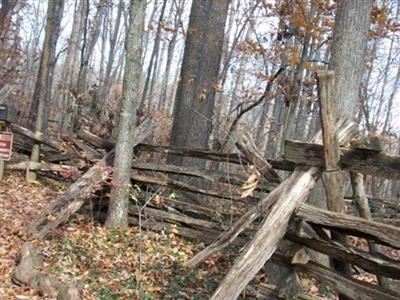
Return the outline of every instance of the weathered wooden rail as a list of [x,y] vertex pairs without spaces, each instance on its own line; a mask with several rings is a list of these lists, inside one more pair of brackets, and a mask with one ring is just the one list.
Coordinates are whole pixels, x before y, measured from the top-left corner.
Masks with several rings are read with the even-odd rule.
[[[293,263],[291,258],[276,253],[277,243],[283,238],[299,246],[315,250],[343,263],[356,266],[370,273],[389,278],[400,279],[400,262],[375,251],[367,252],[337,240],[332,240],[323,230],[329,230],[366,239],[373,243],[400,249],[400,228],[374,221],[374,217],[382,213],[378,210],[386,207],[396,212],[400,207],[396,199],[368,199],[372,207],[372,219],[336,212],[316,208],[304,203],[315,182],[325,169],[324,147],[316,143],[322,138],[317,136],[313,143],[285,141],[285,159],[266,161],[257,151],[247,135],[237,142],[239,153],[220,153],[212,151],[142,144],[147,130],[138,135],[135,153],[158,153],[158,161],[164,161],[163,156],[172,155],[200,158],[235,165],[227,170],[202,170],[144,161],[133,158],[132,181],[144,188],[137,196],[138,202],[133,203],[129,209],[129,223],[156,231],[170,230],[187,238],[205,241],[208,246],[188,262],[188,267],[195,268],[211,254],[225,248],[228,244],[247,245],[241,257],[211,299],[234,299],[251,278],[268,259],[297,271],[307,273],[332,286],[351,299],[400,299],[400,295],[384,287],[360,281],[309,261]],[[9,164],[8,169],[22,170],[26,167],[47,172],[79,171],[67,163],[72,159],[85,160],[86,166],[78,170],[84,174],[30,223],[30,229],[37,231],[37,237],[44,237],[54,228],[64,222],[85,205],[89,199],[95,199],[95,191],[106,187],[108,177],[112,175],[113,142],[104,140],[85,130],[81,130],[77,137],[67,139],[69,143],[41,138],[39,142],[45,145],[44,162],[33,164],[25,163]],[[360,147],[360,142],[354,142],[350,147],[340,147],[338,165],[341,169],[359,173],[379,175],[388,178],[400,178],[400,157],[387,155],[378,148]],[[341,144],[354,137],[350,126],[342,123],[339,132],[339,140]],[[103,200],[99,205],[99,218],[104,220],[106,207]],[[195,178],[201,180],[201,185],[194,185],[180,178]],[[30,139],[34,138],[27,130],[18,128],[19,133]],[[293,171],[285,180],[276,170]],[[267,293],[268,287],[260,287],[260,293]],[[299,299],[307,299],[307,296],[298,294]],[[23,151],[29,151],[29,147],[20,146]],[[99,154],[108,153],[99,161]],[[354,202],[354,197],[347,197],[350,202]],[[25,140],[16,146],[29,143]],[[276,286],[268,291],[275,292]],[[354,195],[359,198],[366,195]],[[259,172],[252,171],[251,166]],[[195,199],[187,201],[188,197]]]

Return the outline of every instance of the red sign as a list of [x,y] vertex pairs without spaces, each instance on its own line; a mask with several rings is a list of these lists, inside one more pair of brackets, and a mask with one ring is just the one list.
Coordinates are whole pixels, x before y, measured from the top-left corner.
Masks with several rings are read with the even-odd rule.
[[0,132],[0,160],[9,161],[11,157],[12,150],[13,134],[10,132]]

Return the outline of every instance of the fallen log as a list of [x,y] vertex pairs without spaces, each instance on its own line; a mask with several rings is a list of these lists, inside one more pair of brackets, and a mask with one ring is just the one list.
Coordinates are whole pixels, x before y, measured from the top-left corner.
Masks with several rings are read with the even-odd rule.
[[[396,262],[389,259],[380,259],[369,254],[356,249],[335,244],[333,246],[331,241],[314,240],[314,242],[307,242],[313,239],[303,237],[295,240],[290,238],[287,233],[286,238],[312,248],[327,254],[333,255],[337,258],[343,261],[354,264],[374,273],[392,274],[392,278],[397,278],[399,274],[399,264]],[[200,240],[204,242],[210,242],[217,234],[220,229],[216,229],[212,231],[204,229],[195,229],[186,227],[184,224],[176,225],[164,221],[168,219],[168,214],[164,220],[155,221],[151,219],[152,214],[148,214],[142,210],[142,216],[140,220],[138,217],[129,217],[130,224],[138,225],[141,224],[142,228],[144,228],[156,231],[163,231],[172,232],[176,234],[187,238]],[[336,276],[340,277],[339,282],[343,282],[353,288],[363,283],[343,277],[337,273],[332,273]],[[316,276],[307,268],[300,271]],[[338,284],[329,281],[328,284],[334,287]],[[241,245],[249,238],[245,236],[245,240],[238,241]],[[317,269],[317,271],[326,274],[325,269]],[[380,292],[376,295],[385,295],[388,291]],[[275,262],[275,253],[272,258]],[[373,269],[376,265],[379,269]],[[346,253],[345,255],[342,255],[342,251]],[[339,254],[335,253],[335,251],[339,251]],[[375,298],[378,299],[387,299],[385,298]],[[315,272],[313,268],[309,269]],[[293,268],[293,265],[288,266]],[[370,285],[371,289],[374,286]]]
[[[314,235],[304,233],[304,231],[295,232],[294,230],[289,230],[285,237],[286,239],[301,245],[308,247],[344,262],[357,266],[368,272],[389,277],[396,279],[400,279],[400,266],[399,261],[394,260],[381,254],[369,253],[350,246],[346,246],[328,239],[321,239],[314,231]],[[195,226],[197,230],[201,231],[201,227],[218,230],[223,230],[222,224],[208,221],[209,216],[213,214],[212,210],[207,208],[162,196],[156,195],[154,199],[158,197],[158,201],[147,200],[148,204],[157,206],[149,210],[146,209],[142,210],[142,214],[149,217],[155,217],[155,219],[171,223],[178,222],[185,226]],[[206,250],[205,249],[212,249],[216,246],[213,242],[186,264],[192,268],[198,265],[214,251]],[[164,204],[170,204],[179,210],[179,213],[161,211],[159,205],[164,206]],[[138,215],[138,209],[134,207],[131,211],[134,215]],[[194,212],[196,213],[196,218],[188,216]],[[203,215],[202,218],[197,214]],[[241,216],[237,213],[236,216]]]
[[[294,268],[299,272],[306,273],[322,281],[338,290],[347,294],[348,295],[358,295],[358,291],[360,291],[359,297],[353,299],[399,299],[397,294],[387,290],[379,288],[374,285],[341,276],[339,273],[310,262],[305,265],[292,265],[288,259],[278,254],[274,254],[272,257],[272,261],[276,263],[285,263],[285,267]],[[191,239],[199,240],[207,243],[212,241],[217,235],[219,231],[212,231],[192,229],[184,226],[171,224],[170,223],[153,221],[142,216],[141,222],[138,217],[130,217],[128,222],[132,225],[137,225],[141,224],[142,228],[157,231],[163,231],[170,232]],[[297,299],[315,299],[314,297],[310,298],[307,298],[307,295],[299,295]],[[235,240],[242,246],[247,238],[245,240],[241,239]],[[370,295],[368,297],[364,298],[366,294]],[[263,283],[260,288],[263,289]],[[353,261],[357,262],[358,258]]]
[[262,214],[266,214],[268,211],[277,200],[279,195],[283,188],[279,186],[273,191],[258,204],[252,208],[230,227],[227,231],[222,233],[215,241],[193,257],[185,265],[190,268],[195,268],[199,265],[208,257],[214,253],[224,248],[231,243]]
[[[187,266],[191,268],[195,268],[210,255],[220,250],[225,247],[230,243],[248,226],[261,215],[265,215],[266,213],[276,201],[281,191],[279,187],[274,190],[258,204],[252,208],[245,214],[226,232],[220,235],[216,241],[200,252],[190,260],[188,261]],[[260,172],[264,174],[264,170],[269,171],[270,167],[267,162],[258,156],[250,154],[251,150],[242,144],[242,149],[244,150],[246,160],[253,163]],[[354,133],[352,131],[351,126],[348,127],[344,126],[343,132],[348,133],[351,137]],[[317,135],[315,138],[316,140],[321,139],[321,137]]]
[[[177,199],[161,195],[156,195],[150,203],[150,204],[156,207],[163,207],[167,208],[171,207],[178,210],[192,215],[194,214],[200,218],[204,216],[208,218],[215,219],[222,216],[228,218],[230,221],[233,217],[235,219],[238,217],[243,215],[243,209],[238,208],[230,204],[228,208],[226,208],[219,206],[218,211],[208,206],[207,207],[195,204],[188,201],[184,201]],[[148,198],[144,195],[139,195],[139,198],[146,202]]]
[[[219,231],[202,229],[202,230],[191,228],[177,224],[160,221],[156,221],[144,215],[142,217],[129,215],[128,220],[128,224],[131,226],[138,226],[142,229],[147,230],[151,230],[157,232],[161,232],[172,233],[185,238],[192,240],[200,241],[208,243],[212,241],[212,239],[216,237]],[[99,220],[106,221],[107,213],[103,212],[99,212],[97,216]]]
[[[286,239],[301,245],[308,247],[344,262],[357,266],[370,273],[387,276],[396,279],[400,279],[400,266],[399,261],[394,260],[381,254],[369,253],[347,245],[346,246],[330,240],[318,237],[316,233],[312,234],[308,234],[303,229],[296,232],[290,229],[285,236]],[[188,216],[193,210],[186,210],[184,206],[178,205],[180,211],[176,213],[163,211],[158,208],[146,208],[139,210],[135,205],[131,205],[130,213],[134,215],[142,214],[147,217],[153,217],[157,220],[161,221],[165,221],[169,223],[179,222],[183,226],[194,226],[197,230],[202,231],[202,228],[223,231],[222,224],[211,222],[206,219],[202,219],[197,216],[196,218]],[[168,199],[160,200],[159,198],[159,202],[168,201]],[[170,199],[172,203],[180,201]],[[148,201],[149,206],[153,204],[152,201]],[[199,206],[197,206],[196,211],[199,211]],[[188,267],[193,267],[189,262]],[[195,260],[194,266],[198,265]],[[158,195],[153,198],[161,196]],[[244,235],[248,236],[249,234]]]
[[[317,236],[307,235],[302,232],[295,232],[291,229],[284,237],[288,240],[315,250],[342,261],[359,267],[370,273],[381,275],[396,279],[400,279],[400,266],[399,262],[381,254],[375,255],[350,246],[345,246],[327,239],[323,239]],[[211,222],[187,216],[184,212],[182,213],[165,212],[154,208],[145,208],[140,210],[136,207],[132,205],[129,213],[137,216],[142,214],[144,218],[154,218],[159,221],[164,222],[162,224],[179,222],[176,228],[184,228],[187,226],[195,226],[196,230],[205,234],[207,229],[212,229],[215,233],[222,230],[221,224]],[[242,238],[248,239],[249,234],[242,236]],[[199,232],[193,236],[202,236]]]
[[[397,294],[394,293],[385,289],[378,288],[376,291],[371,291],[378,287],[374,285],[363,282],[357,280],[344,277],[336,272],[311,262],[304,265],[292,265],[288,259],[276,254],[272,256],[272,262],[279,263],[286,262],[285,267],[294,268],[299,272],[305,273],[348,295],[359,295],[361,296],[352,298],[355,299],[399,299]],[[205,242],[210,242],[217,233],[214,233],[186,228],[181,226],[176,226],[166,223],[159,223],[150,221],[142,221],[143,228],[147,227],[152,230],[159,231],[165,230],[190,239],[196,239]],[[299,295],[297,299],[315,299],[315,296]],[[129,218],[131,224],[139,225],[139,220],[134,218]],[[262,292],[263,288],[263,284],[259,287],[261,288],[260,295],[267,295]],[[245,240],[236,240],[239,244],[243,244]],[[358,258],[353,261],[358,262]],[[368,297],[364,298],[368,293]],[[360,289],[360,294],[357,293]]]

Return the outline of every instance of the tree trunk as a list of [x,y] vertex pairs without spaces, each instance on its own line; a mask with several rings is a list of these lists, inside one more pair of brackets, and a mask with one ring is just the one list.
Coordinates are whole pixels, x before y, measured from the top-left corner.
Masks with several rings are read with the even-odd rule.
[[278,156],[278,143],[280,130],[282,126],[284,113],[285,111],[285,107],[284,102],[281,96],[277,96],[279,97],[275,97],[272,116],[272,121],[271,121],[266,150],[265,157],[270,158],[274,158]]
[[161,23],[164,17],[165,10],[167,2],[167,0],[164,0],[162,6],[161,11],[158,22],[157,23],[157,29],[155,34],[155,38],[153,50],[151,55],[146,78],[140,104],[139,107],[139,114],[144,114],[145,101],[148,94],[149,89],[149,85],[152,77],[155,74],[154,69],[156,69],[158,61],[159,50],[161,39],[161,30],[162,28]]
[[136,115],[138,104],[137,100],[140,96],[140,81],[142,73],[141,56],[142,58],[142,47],[144,28],[145,4],[145,0],[131,0],[129,11],[130,21],[125,43],[126,51],[126,60],[123,90],[122,104],[118,129],[112,186],[110,198],[110,203],[106,223],[107,228],[128,227],[128,209],[130,189],[130,180],[134,138],[133,133],[133,129],[136,119]]
[[[215,95],[215,85],[217,84],[223,45],[224,33],[225,24],[229,5],[229,0],[202,0],[204,1],[193,1],[191,12],[180,79],[178,87],[174,109],[174,119],[172,129],[170,145],[175,146],[188,146],[194,148],[208,148],[209,137],[211,132]],[[194,159],[183,159],[179,157],[170,156],[169,161],[179,165],[190,165],[200,167],[205,167],[205,161]]]
[[70,128],[73,108],[76,104],[75,98],[70,95],[73,94],[73,90],[76,86],[79,69],[78,67],[79,63],[79,52],[80,42],[83,30],[83,22],[85,10],[85,0],[79,0],[75,3],[76,7],[74,14],[73,23],[68,45],[68,48],[62,72],[60,86],[62,89],[62,96],[60,100],[59,132],[61,136],[64,132],[65,127]]
[[350,1],[340,1],[339,3],[337,15],[335,19],[335,30],[333,40],[330,64],[330,69],[335,70],[335,88],[334,99],[337,99],[338,116],[343,114],[353,118],[356,114],[356,110],[358,106],[360,85],[364,69],[364,58],[370,25],[370,17],[373,1],[371,0],[354,0]]
[[[289,88],[288,95],[285,96],[289,99],[285,102],[289,103],[289,106],[285,120],[285,123],[283,131],[283,141],[287,139],[291,139],[294,137],[296,126],[296,109],[299,103],[302,102],[301,97],[301,90],[305,65],[308,60],[310,55],[311,39],[311,32],[312,31],[308,30],[304,38],[302,51],[300,61],[296,68],[296,70]],[[315,13],[315,7],[312,3],[307,19],[307,24],[312,25],[313,20]]]
[[156,36],[157,49],[155,49],[156,54],[155,55],[154,67],[153,68],[149,74],[150,81],[147,92],[145,96],[148,100],[147,111],[151,110],[153,105],[152,105],[154,89],[155,84],[158,79],[159,71],[162,64],[162,60],[163,56],[162,57],[163,47],[159,47],[162,43],[161,36],[161,23],[163,20],[166,6],[167,0],[164,0],[160,17],[158,24]]
[[96,97],[89,97],[87,94],[87,79],[89,71],[90,60],[93,55],[94,49],[100,34],[101,25],[106,9],[107,4],[107,0],[100,0],[97,6],[96,14],[92,23],[90,27],[91,29],[88,28],[89,1],[87,1],[86,6],[85,26],[84,31],[89,31],[90,33],[88,40],[85,33],[81,54],[81,63],[79,71],[77,87],[77,95],[78,105],[76,114],[74,122],[76,127],[79,123],[79,118],[86,115],[87,116],[91,115],[94,108],[94,102],[96,101]]
[[[336,116],[352,118],[356,116],[359,99],[359,92],[364,69],[364,55],[366,48],[368,37],[368,32],[370,25],[370,18],[373,2],[372,0],[353,0],[351,1],[340,1],[338,4],[338,10],[335,19],[335,29],[332,47],[332,54],[330,64],[330,68],[334,70],[335,74],[335,87],[333,90],[333,98],[336,104],[332,106],[337,108],[337,112]],[[333,206],[328,203],[329,208],[337,208],[344,207],[343,202],[339,200]],[[343,295],[339,295],[339,299],[349,299]],[[340,269],[344,269],[338,266]]]
[[112,67],[114,62],[115,50],[117,42],[118,35],[120,28],[121,19],[124,8],[124,4],[123,0],[120,0],[118,6],[117,11],[117,15],[114,26],[113,31],[110,38],[110,47],[109,52],[106,69],[104,79],[103,87],[101,88],[101,92],[99,101],[99,105],[98,109],[101,110],[101,122],[104,122],[107,114],[108,105],[107,100],[110,90],[112,82],[111,78]]
[[159,107],[159,111],[166,111],[167,95],[168,85],[171,69],[173,56],[177,40],[179,28],[179,24],[181,21],[181,15],[185,4],[185,0],[180,0],[178,4],[177,10],[174,16],[174,26],[173,33],[168,45],[167,56],[166,66],[161,89],[161,94]]
[[[56,46],[59,34],[64,5],[64,0],[55,0],[53,1],[49,1],[48,5],[47,18],[45,32],[45,36],[37,80],[35,87],[35,91],[33,96],[30,114],[31,121],[35,120],[35,125],[34,127],[36,136],[41,136],[43,131],[44,123],[46,119],[46,108],[48,104],[53,72],[54,68]],[[40,144],[35,144],[32,149],[31,158],[31,162],[39,162]],[[36,174],[28,170],[26,176],[28,180],[36,180]]]

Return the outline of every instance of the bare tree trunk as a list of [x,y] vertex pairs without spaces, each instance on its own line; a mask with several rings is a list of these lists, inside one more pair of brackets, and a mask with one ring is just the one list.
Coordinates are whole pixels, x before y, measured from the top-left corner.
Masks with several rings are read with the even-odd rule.
[[359,89],[365,65],[364,58],[370,24],[370,16],[373,0],[354,0],[350,1],[340,1],[337,14],[335,21],[335,30],[332,47],[330,66],[335,72],[335,92],[334,99],[337,99],[339,111],[338,115],[344,114],[353,118],[356,114],[356,110],[359,99]]
[[[300,102],[296,122],[295,135],[297,140],[304,140],[307,138],[306,131],[308,120],[309,111],[310,103],[303,99]],[[311,43],[309,51],[308,59],[312,59],[316,57],[319,52],[315,51],[315,43],[319,40],[315,39]],[[314,93],[314,85],[303,86],[302,95],[311,97]],[[310,70],[306,70],[305,79],[311,81],[314,74],[314,72]]]
[[[320,128],[319,109],[319,104],[320,103],[316,102],[313,105],[312,110],[312,114],[309,128],[307,136],[309,140]],[[328,61],[331,53],[332,47],[332,43],[328,43],[327,48],[323,54],[323,60],[324,62]],[[318,57],[320,56],[321,52],[322,51],[318,51],[317,53]],[[328,69],[326,65],[324,69]],[[318,184],[317,187],[318,189]]]
[[393,103],[395,99],[395,97],[399,89],[400,81],[400,65],[399,65],[397,70],[397,74],[394,82],[392,92],[389,97],[388,101],[388,105],[385,120],[384,125],[382,131],[383,133],[387,133],[390,129],[391,118]]
[[140,80],[142,73],[142,67],[141,63],[142,53],[142,47],[144,28],[145,4],[145,0],[131,0],[129,10],[130,21],[125,43],[126,51],[126,61],[124,78],[122,103],[115,154],[114,169],[110,202],[106,223],[107,228],[128,227],[128,209],[130,189],[130,181],[134,139],[133,132],[133,128],[136,121],[136,113],[138,105],[137,99],[139,99],[140,93]]
[[319,121],[319,114],[318,116],[319,109],[319,105],[318,103],[314,103],[311,114],[312,114],[310,124],[308,129],[307,138],[308,139],[315,135],[315,134],[318,130],[320,128]]
[[70,128],[73,108],[76,104],[76,100],[73,96],[73,90],[76,86],[79,69],[79,53],[80,41],[82,36],[83,26],[83,21],[85,10],[85,0],[77,0],[75,4],[75,9],[71,34],[69,40],[68,48],[62,71],[60,86],[62,89],[62,96],[60,100],[59,132],[61,136],[64,132],[65,127]]
[[[149,22],[147,26],[145,24],[144,39],[143,46],[144,44],[144,52],[142,58],[142,65],[143,63],[143,58],[147,56],[147,52],[148,48],[150,34],[151,30],[150,28],[153,21],[155,17],[157,10],[159,2],[159,0],[154,0],[153,3],[153,8],[149,18]],[[147,6],[150,2],[149,3],[145,5]]]
[[100,0],[97,6],[97,10],[92,23],[89,30],[88,26],[89,1],[87,1],[86,6],[85,25],[84,31],[89,31],[90,34],[88,39],[85,32],[84,39],[82,48],[81,53],[81,63],[79,71],[77,87],[78,109],[75,121],[75,126],[78,125],[80,117],[86,115],[90,115],[94,108],[94,103],[97,99],[93,99],[87,95],[87,78],[89,73],[90,61],[93,55],[94,49],[100,34],[101,28],[100,24],[101,24],[106,10],[107,4],[107,0]]
[[166,67],[162,84],[161,90],[160,105],[159,110],[163,112],[166,108],[168,83],[170,75],[172,60],[175,49],[176,44],[179,30],[179,25],[181,21],[181,17],[183,9],[185,4],[185,0],[180,0],[177,6],[176,10],[174,17],[174,29],[172,37],[168,45],[167,56]]
[[[106,9],[102,20],[102,24],[101,26],[102,28],[100,32],[101,40],[100,60],[99,65],[99,75],[98,75],[100,86],[104,85],[104,72],[105,56],[106,50],[107,38],[109,34],[108,22],[107,18],[109,14],[109,9]],[[100,106],[97,102],[96,105],[95,103],[96,108]]]
[[[228,72],[233,56],[242,36],[245,31],[245,37],[249,37],[252,30],[254,33],[254,24],[252,24],[255,12],[259,4],[257,1],[254,5],[249,8],[249,12],[244,14],[245,17],[242,23],[241,21],[240,27],[236,26],[237,27],[234,33],[233,38],[231,45],[229,43],[232,25],[235,18],[235,14],[234,3],[232,3],[230,13],[229,22],[224,43],[222,55],[222,68],[219,74],[219,86],[224,88],[226,81],[228,77]],[[213,127],[217,128],[221,127],[222,116],[224,115],[224,111],[226,107],[223,102],[223,93],[221,92],[217,94],[215,102],[215,114]],[[214,134],[218,137],[218,131]]]
[[[162,42],[160,49],[160,53],[159,58],[157,65],[155,69],[155,73],[151,81],[148,95],[149,101],[148,111],[149,111],[153,108],[158,111],[159,111],[160,103],[160,97],[161,95],[160,90],[163,76],[161,76],[161,74],[164,64],[165,55],[164,55],[166,48],[166,43],[163,39]],[[153,100],[157,100],[156,101],[152,106]]]
[[[334,70],[335,74],[335,87],[333,90],[333,98],[336,102],[337,112],[337,116],[352,118],[356,116],[357,103],[359,102],[359,94],[362,76],[364,69],[364,55],[366,48],[368,37],[368,32],[370,25],[370,17],[373,1],[371,0],[354,0],[350,1],[340,1],[335,21],[335,29],[332,47],[332,54],[330,64],[330,68]],[[342,210],[344,206],[344,199],[337,198],[334,203],[328,202],[328,208],[338,211]],[[338,270],[345,272],[349,272],[345,266],[336,264]],[[339,295],[340,300],[349,298],[343,295]]]
[[260,119],[257,127],[256,136],[256,144],[261,150],[264,145],[265,145],[265,141],[264,128],[267,120],[268,114],[270,110],[271,102],[269,99],[265,99],[264,103],[263,104]]
[[[239,93],[241,93],[244,81],[245,69],[246,66],[249,60],[249,56],[245,54],[244,55],[242,55],[246,57],[241,57],[240,60],[235,82],[233,89],[231,98],[229,104],[228,113],[231,113],[234,109],[238,102],[239,97]],[[245,37],[249,36],[247,33]],[[249,29],[248,34],[250,31]]]
[[267,145],[265,155],[265,157],[270,158],[275,158],[278,154],[278,148],[279,134],[281,130],[283,123],[283,118],[285,110],[285,105],[283,100],[281,96],[275,97],[272,115],[272,120],[270,126],[268,137]]
[[[59,34],[64,5],[64,0],[49,1],[48,7],[45,36],[38,75],[31,107],[30,116],[35,122],[35,135],[40,136],[42,135],[45,120],[46,109],[49,99],[49,92],[50,92],[55,59],[55,53],[57,41]],[[32,149],[31,158],[31,162],[39,162],[40,144],[35,144]],[[28,180],[36,180],[36,174],[28,170],[26,176]]]
[[172,116],[174,108],[175,100],[177,93],[178,86],[179,82],[183,59],[183,51],[181,51],[179,57],[180,57],[179,61],[177,65],[181,67],[176,68],[175,73],[174,73],[172,82],[173,82],[172,86],[169,92],[169,96],[167,97],[166,108],[169,116]]
[[360,95],[361,93],[361,99],[362,103],[361,104],[360,117],[358,118],[359,122],[362,119],[361,115],[364,115],[365,123],[366,127],[368,131],[372,131],[370,116],[370,110],[368,106],[369,91],[368,90],[372,73],[373,73],[375,60],[376,56],[378,41],[377,37],[373,43],[370,51],[368,51],[367,58],[368,56],[368,61],[370,64],[365,79],[362,83],[361,90]]
[[[194,1],[192,6],[180,79],[178,87],[174,109],[174,118],[171,137],[171,146],[188,146],[196,148],[208,148],[209,137],[211,132],[215,95],[215,85],[218,81],[218,76],[222,52],[225,24],[230,0],[205,0],[203,1]],[[169,161],[179,165],[190,165],[198,167],[205,167],[205,161],[197,159],[190,159],[170,156]]]
[[[285,118],[285,124],[283,130],[283,141],[287,139],[292,139],[294,135],[295,131],[296,123],[295,116],[296,118],[296,109],[299,103],[303,101],[299,98],[301,98],[301,90],[305,65],[309,58],[310,53],[311,39],[311,30],[308,30],[304,38],[302,51],[300,61],[297,67],[290,86],[287,97],[289,99],[285,102],[289,103],[287,114]],[[312,24],[315,13],[315,8],[314,4],[311,4],[311,8],[307,17],[307,22],[310,26]]]
[[161,23],[164,17],[165,9],[166,8],[167,0],[163,0],[163,2],[160,15],[157,24],[157,28],[155,36],[155,40],[153,50],[150,59],[149,65],[147,70],[147,74],[142,95],[141,100],[139,107],[139,114],[144,114],[145,101],[148,95],[150,81],[152,77],[155,74],[155,70],[157,67],[158,60],[159,50],[161,39],[161,32],[162,28]]
[[111,77],[112,69],[114,61],[114,56],[116,55],[115,51],[117,42],[118,35],[120,28],[121,19],[124,8],[124,1],[120,0],[118,5],[116,18],[115,23],[112,34],[110,36],[110,47],[109,52],[106,69],[105,73],[103,86],[101,90],[98,109],[102,110],[101,111],[101,122],[103,122],[106,117],[107,113],[107,98],[109,94],[112,82]]
[[156,40],[157,46],[154,64],[153,70],[152,70],[151,74],[149,87],[147,93],[148,103],[147,107],[147,111],[151,111],[152,107],[154,88],[155,84],[159,77],[158,77],[160,69],[160,67],[162,64],[162,57],[163,47],[160,47],[161,44],[162,46],[161,31],[162,30],[158,30],[161,26],[161,23],[163,20],[166,7],[167,0],[164,0],[163,6],[162,7],[162,11],[160,16],[160,20],[158,24],[157,33]]

